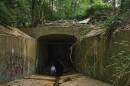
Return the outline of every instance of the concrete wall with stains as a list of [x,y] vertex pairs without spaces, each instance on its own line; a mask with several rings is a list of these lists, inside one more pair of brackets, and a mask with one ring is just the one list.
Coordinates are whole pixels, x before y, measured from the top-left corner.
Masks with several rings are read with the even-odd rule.
[[24,33],[20,31],[15,28],[14,30],[14,28],[6,27],[0,25],[0,84],[6,83],[7,82],[12,81],[16,79],[21,78],[28,75],[33,74],[34,74],[36,70],[35,66],[36,50],[36,43],[35,39],[34,39],[30,37]]
[[[114,82],[117,81],[119,82],[115,82],[119,85],[115,85],[118,86],[125,86],[126,84],[130,85],[130,80],[129,82],[130,77],[129,68],[128,69],[126,65],[125,68],[126,66],[125,70],[123,70],[124,74],[124,75],[119,78],[116,76],[115,75],[122,72],[120,72],[116,69],[118,68],[123,69],[124,64],[122,67],[121,63],[123,60],[124,58],[126,62],[128,62],[129,64],[130,60],[129,61],[128,58],[130,54],[129,50],[130,48],[130,30],[121,30],[123,31],[118,31],[111,35],[111,39],[107,39],[107,36],[105,35],[100,34],[87,37],[82,38],[82,40],[78,40],[77,44],[74,47],[73,55],[74,55],[72,59],[73,59],[73,63],[76,70],[77,71],[85,75],[90,76],[97,79],[114,84],[116,83]],[[122,53],[120,52],[124,52],[124,54]]]
[[[25,28],[21,29],[22,31],[26,33],[32,37],[36,38],[37,39],[41,36],[52,34],[65,34],[72,35],[76,37],[79,37],[82,32],[84,31],[85,32],[89,30],[91,29],[91,27],[86,25],[87,26],[80,26],[82,27],[74,26],[69,27],[71,26],[64,27],[58,26],[47,26],[39,27],[29,28]],[[86,29],[87,27],[87,30]]]
[[83,40],[78,41],[76,45],[75,44],[75,49],[73,53],[75,54],[75,58],[73,55],[73,62],[76,69],[76,71],[77,71],[85,75],[90,76],[94,78],[102,80],[103,78],[107,79],[108,71],[106,74],[106,71],[102,70],[107,66],[107,62],[109,58],[108,59],[106,55],[105,57],[106,54],[105,54],[107,50],[106,45],[106,41],[103,40],[105,39],[100,39],[100,35],[96,35],[98,36],[94,36],[81,39]]

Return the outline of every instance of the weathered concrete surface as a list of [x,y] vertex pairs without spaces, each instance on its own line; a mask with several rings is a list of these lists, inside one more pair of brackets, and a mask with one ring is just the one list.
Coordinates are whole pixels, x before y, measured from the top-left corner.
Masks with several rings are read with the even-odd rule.
[[36,70],[35,66],[36,52],[36,43],[35,39],[32,38],[26,34],[19,30],[15,28],[7,27],[3,27],[5,26],[0,25],[0,84],[2,84],[19,78],[23,77],[27,75],[30,75],[35,73],[35,68]]
[[[102,38],[102,41],[99,35],[98,36],[96,35],[97,36],[86,37],[81,40],[80,39],[74,47],[76,48],[74,52],[75,56],[73,59],[74,63],[74,65],[77,70],[78,71],[84,74],[94,76],[92,77],[96,77],[105,78],[101,75],[104,74],[104,71],[100,70],[105,66],[107,65],[103,64],[103,62],[104,64],[106,60],[105,53],[104,55],[106,48],[106,44],[104,40]],[[101,64],[103,65],[100,65]]]
[[[123,69],[123,66],[119,66],[121,60],[117,55],[121,53],[119,52],[125,52],[124,57],[125,58],[126,58],[125,56],[129,57],[130,39],[130,30],[121,30],[123,31],[118,31],[111,35],[112,38],[111,39],[107,39],[107,36],[102,34],[99,34],[91,36],[84,36],[84,39],[83,37],[81,41],[80,39],[74,47],[76,49],[73,52],[74,58],[71,59],[73,59],[73,63],[77,71],[83,74],[88,75],[95,78],[100,80],[109,82],[110,83],[114,83],[117,78],[118,81],[116,83],[117,86],[125,86],[127,84],[129,86],[130,84],[129,80],[130,74],[130,73],[127,73],[129,71],[126,70],[123,72],[128,71],[126,72],[126,76],[125,74],[119,78],[114,76],[120,72],[115,69],[118,67],[122,67],[120,68]],[[118,57],[119,62],[115,60],[117,57]],[[115,56],[115,59],[114,58],[113,56]],[[122,82],[123,80],[123,84]],[[128,60],[127,61],[128,63]]]
[[24,29],[20,29],[25,32],[31,36],[35,38],[40,38],[38,37],[50,34],[66,34],[71,35],[78,36],[80,31],[79,32],[79,28],[75,27],[55,27],[51,26],[53,27],[49,26],[44,26],[46,27],[42,26],[44,27],[29,28]]
[[[84,76],[81,74],[73,72],[72,74],[72,72],[70,73],[65,75],[59,78],[59,85],[57,86],[112,86],[112,85],[96,80],[92,79],[92,78]],[[43,75],[32,75],[34,76],[25,77],[27,78],[17,80],[6,84],[0,85],[1,86],[55,86],[54,84],[56,79],[54,77]]]

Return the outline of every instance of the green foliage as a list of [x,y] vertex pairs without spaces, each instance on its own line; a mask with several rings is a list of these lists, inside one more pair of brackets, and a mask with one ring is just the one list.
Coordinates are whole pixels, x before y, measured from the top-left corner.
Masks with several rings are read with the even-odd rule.
[[[117,26],[116,25],[120,24],[120,14],[116,13],[118,14],[111,15],[112,7],[109,2],[109,0],[35,0],[34,13],[33,13],[32,8],[32,1],[24,0],[0,0],[0,22],[5,24],[14,26],[21,27],[29,26],[32,22],[33,18],[34,18],[34,23],[38,23],[38,21],[43,21],[44,19],[49,20],[66,19],[77,19],[81,20],[82,19],[86,19],[87,17],[91,17],[91,20],[94,22],[106,21],[104,22],[104,26],[112,29]],[[130,9],[130,0],[125,0],[124,7],[125,5],[125,9]],[[114,26],[112,25],[113,23],[114,25]],[[34,16],[33,15],[31,14],[34,14]]]
[[[1,7],[0,9],[1,13],[0,15],[1,19],[1,23],[3,23],[9,25],[20,27],[22,27],[29,26],[32,22],[32,17],[33,19],[34,17],[34,21],[33,22],[36,23],[43,21],[43,17],[44,18],[48,20],[66,19],[72,19],[76,18],[79,19],[83,19],[87,17],[85,16],[88,16],[99,19],[101,19],[96,16],[102,16],[107,15],[103,12],[106,12],[109,8],[111,6],[105,5],[107,4],[102,3],[102,0],[80,0],[82,1],[74,0],[36,0],[35,3],[33,14],[35,15],[32,15],[32,1],[22,0],[1,0],[0,3],[1,3]],[[86,13],[85,9],[86,10],[87,8],[87,13]]]
[[30,8],[29,4],[30,6],[29,2],[28,2],[25,0],[20,0],[17,2],[17,6],[13,9],[15,14],[14,15],[16,16],[15,23],[17,23],[17,27],[23,27],[28,26],[32,23],[30,23],[31,21],[31,17],[30,12],[31,12],[29,8]]
[[103,23],[105,28],[109,31],[113,31],[118,28],[116,27],[121,24],[122,20],[121,18],[120,20],[119,14],[113,14],[115,15],[111,14],[113,15],[108,16],[107,20]]
[[108,16],[106,20],[104,22],[100,22],[102,23],[102,27],[106,29],[107,31],[111,31],[112,32],[116,30],[117,28],[118,27],[127,22],[127,18],[128,18],[130,14],[130,10],[128,10],[128,11],[121,14],[119,13],[112,14]]
[[115,80],[113,82],[115,86],[127,86],[128,83],[130,83],[129,81],[130,69],[129,70],[130,62],[130,56],[128,46],[129,48],[130,43],[127,41],[123,41],[119,42],[115,42],[116,47],[117,46],[121,46],[119,47],[122,49],[118,50],[119,52],[112,56],[111,59],[111,64],[116,64],[113,66],[115,70],[113,70],[114,72],[113,71],[113,76]]
[[[89,16],[88,13],[87,14],[85,10],[88,9],[88,10],[90,9],[91,11],[91,7],[94,8],[92,7],[97,7],[103,9],[103,6],[105,6],[104,9],[107,8],[107,9],[111,6],[106,5],[108,4],[102,3],[102,0],[83,0],[79,1],[75,0],[69,0],[63,1],[58,0],[54,1],[54,7],[56,8],[51,10],[57,15],[51,15],[58,18],[56,19],[73,19],[75,18],[81,20],[79,19],[83,19],[87,17],[85,16]],[[97,9],[93,8],[95,9],[94,11]],[[78,2],[75,2],[76,1]]]
[[14,17],[10,10],[7,8],[4,2],[0,2],[0,23],[5,23],[3,24],[11,25],[12,20],[13,22]]
[[125,5],[125,9],[130,9],[130,0],[125,0],[124,5]]
[[103,1],[97,0],[98,1],[93,1],[95,2],[86,6],[84,11],[79,14],[76,15],[76,18],[80,20],[83,19],[90,17],[92,18],[90,19],[96,22],[103,21],[104,21],[109,14],[110,13],[111,13],[112,8],[109,4],[105,3],[101,2]]
[[108,16],[112,9],[109,5],[102,3],[96,3],[92,5],[88,8],[87,8],[86,12],[86,16],[90,17],[98,21],[102,21],[102,20],[106,19],[107,15]]
[[28,24],[30,21],[30,14],[29,10],[30,12],[29,6],[29,2],[28,2],[25,0],[16,0],[10,1],[6,0],[4,1],[0,1],[0,23],[6,24],[12,26],[23,27],[27,25],[28,25]]

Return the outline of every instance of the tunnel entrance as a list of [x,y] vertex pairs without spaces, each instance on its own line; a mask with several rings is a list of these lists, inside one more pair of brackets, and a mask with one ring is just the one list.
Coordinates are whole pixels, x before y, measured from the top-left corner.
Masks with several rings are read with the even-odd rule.
[[41,36],[38,40],[38,67],[37,69],[39,74],[40,74],[48,68],[48,72],[50,67],[50,66],[55,63],[60,63],[64,68],[67,67],[72,67],[71,59],[70,58],[71,53],[72,55],[72,50],[70,48],[77,40],[77,38],[76,37],[72,35],[60,34],[51,34],[49,35]]

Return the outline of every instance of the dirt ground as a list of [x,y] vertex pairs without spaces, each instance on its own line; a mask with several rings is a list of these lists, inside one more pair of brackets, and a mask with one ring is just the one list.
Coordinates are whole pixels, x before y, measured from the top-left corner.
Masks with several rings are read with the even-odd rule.
[[[51,76],[43,75],[34,75],[26,77],[25,78],[16,80],[12,82],[10,82],[6,84],[0,85],[1,86],[112,86],[112,85],[96,80],[93,79],[82,75],[83,74],[75,73],[70,73],[72,74],[68,74],[64,75],[57,80],[55,80],[57,79]],[[57,81],[59,83],[54,83]]]

